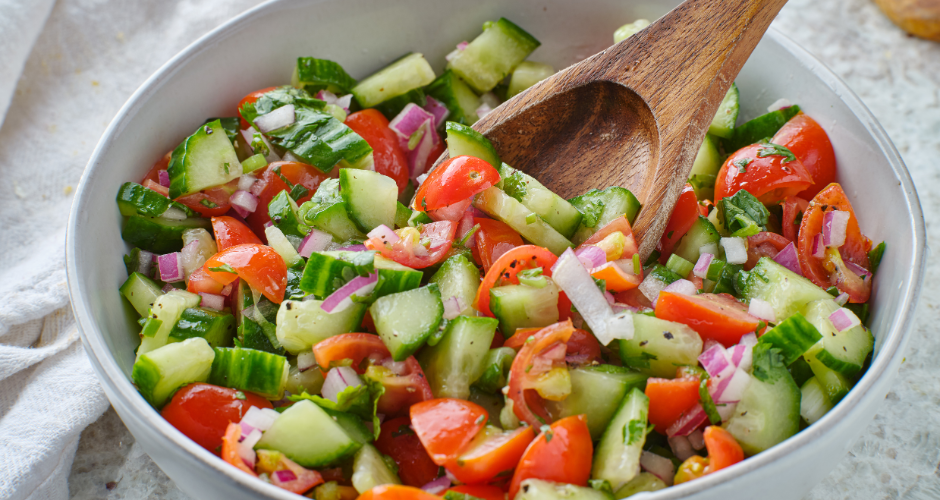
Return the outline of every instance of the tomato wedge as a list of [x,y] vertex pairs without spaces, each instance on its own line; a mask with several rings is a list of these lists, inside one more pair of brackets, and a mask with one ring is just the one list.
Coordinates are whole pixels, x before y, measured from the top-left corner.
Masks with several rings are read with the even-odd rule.
[[487,426],[469,443],[456,460],[450,462],[444,466],[460,481],[467,484],[486,483],[494,479],[501,473],[512,470],[516,465],[530,443],[535,437],[535,433],[532,427],[525,426],[509,431],[503,431],[495,427]]
[[722,166],[717,176],[715,188],[715,202],[732,195],[743,189],[753,195],[766,205],[773,205],[790,196],[796,195],[813,184],[813,179],[799,160],[795,156],[788,156],[785,149],[779,148],[774,144],[757,143],[740,149],[729,157]]
[[434,463],[443,466],[456,460],[463,449],[483,428],[489,416],[484,408],[472,402],[449,398],[439,398],[415,404],[410,409],[412,427]]
[[[601,347],[595,336],[583,329],[575,329],[567,341],[566,357],[576,357],[576,359],[580,359],[579,363],[584,364],[589,363],[594,360],[600,360]],[[503,346],[512,348],[518,351],[524,346],[528,339],[534,337],[542,328],[519,328],[514,335],[504,342]]]
[[645,393],[649,400],[649,406],[648,421],[655,426],[655,431],[665,434],[667,428],[698,403],[700,398],[699,393],[700,378],[693,376],[672,379],[652,378],[647,380]]
[[813,185],[798,194],[801,198],[810,199],[829,184],[836,181],[836,161],[833,148],[827,134],[817,122],[805,114],[800,112],[786,123],[773,137],[771,142],[785,146],[798,158],[813,180]]
[[220,283],[209,276],[202,266],[193,271],[187,280],[187,291],[194,293],[206,293],[218,295],[222,293],[226,285]]
[[[311,199],[317,188],[322,181],[330,177],[311,165],[297,162],[281,161],[283,162],[274,162],[254,172],[258,179],[257,184],[262,187],[258,193],[258,208],[246,218],[247,224],[255,233],[264,240],[265,224],[271,222],[268,207],[272,199],[282,191],[291,191],[291,187],[283,181],[287,180],[293,186],[301,185],[308,192],[295,200],[298,205]],[[256,186],[252,186],[252,192],[258,191]],[[338,170],[334,169],[334,175]]]
[[621,269],[617,263],[613,262],[607,262],[606,264],[592,269],[591,275],[595,278],[600,279],[605,281],[606,289],[611,292],[622,292],[637,288],[642,282],[644,278],[640,275],[628,274]]
[[747,307],[728,294],[701,294],[693,296],[663,291],[659,296],[655,310],[656,317],[662,319],[686,324],[698,333],[703,340],[712,339],[727,347],[738,343],[744,334],[755,332],[760,323],[759,319],[747,313]]
[[[302,494],[319,484],[325,481],[318,471],[307,469],[297,464],[278,451],[262,450],[257,450],[257,460],[256,469],[259,474],[267,474],[271,483],[285,490],[298,494]],[[286,475],[283,482],[277,471],[290,471],[292,475]]]
[[505,500],[505,492],[498,487],[489,485],[461,485],[452,487],[447,490],[449,492],[461,493],[484,500]]
[[389,484],[376,486],[360,495],[356,500],[441,500],[441,497],[426,492],[419,488],[408,486]]
[[377,449],[382,453],[392,458],[399,467],[399,477],[405,485],[421,487],[438,477],[439,466],[434,463],[410,426],[410,419],[406,417],[399,417],[384,422],[381,426],[380,436],[374,443]]
[[730,433],[726,430],[718,426],[707,426],[704,432],[704,439],[708,453],[709,465],[709,472],[713,472],[725,468],[741,461],[744,459],[744,453],[741,447]]
[[509,284],[519,284],[517,274],[523,270],[532,268],[541,267],[545,276],[551,276],[551,267],[557,262],[557,257],[545,248],[534,245],[522,245],[506,252],[497,259],[486,273],[476,295],[474,307],[486,316],[495,317],[489,307],[490,299],[489,290],[494,287]]
[[372,250],[380,251],[383,256],[396,262],[414,269],[422,269],[438,263],[444,260],[451,249],[458,225],[451,221],[441,221],[423,225],[419,228],[404,228],[395,232],[400,236],[400,240],[392,244],[385,241],[380,237],[371,238],[365,242],[366,247]]
[[333,363],[347,359],[352,361],[351,367],[361,374],[365,373],[367,365],[375,363],[391,356],[387,348],[380,338],[376,335],[365,333],[347,333],[327,338],[319,342],[313,346],[313,352],[316,360],[322,371],[326,372],[332,367]]
[[[638,252],[638,247],[633,234],[631,225],[624,215],[615,219],[600,229],[578,247],[579,249],[587,245],[595,245],[601,242],[610,235],[616,232],[622,233],[625,237],[625,242],[623,250],[617,259],[628,259]],[[611,260],[609,256],[607,260]]]
[[850,302],[857,303],[865,302],[869,299],[871,290],[871,279],[862,279],[843,265],[835,266],[829,261],[829,266],[834,268],[832,272],[827,268],[827,259],[813,257],[813,241],[816,235],[821,234],[825,212],[835,210],[845,211],[849,213],[845,243],[837,250],[841,258],[865,269],[870,269],[868,253],[872,245],[871,241],[861,233],[858,222],[851,204],[839,184],[834,183],[821,190],[809,204],[801,223],[797,247],[803,274],[817,285],[824,288],[835,285],[840,291],[848,293]]
[[220,251],[235,245],[244,244],[261,244],[262,242],[244,223],[230,216],[220,216],[211,218],[212,228],[218,247]]
[[801,221],[804,214],[808,206],[808,201],[798,196],[792,196],[785,199],[783,203],[783,211],[781,224],[783,236],[791,241],[796,242]]
[[240,456],[238,450],[238,444],[241,438],[242,432],[240,424],[234,423],[229,423],[222,439],[221,456],[224,461],[253,476],[258,477],[254,471]]
[[[287,279],[287,268],[282,257],[270,247],[258,244],[243,244],[227,248],[210,258],[203,267],[209,277],[224,285],[232,282],[238,278],[245,280],[252,288],[259,291],[271,301],[278,304],[282,302],[286,291]],[[226,271],[227,269],[235,272]]]
[[443,208],[467,199],[499,182],[500,176],[496,169],[487,162],[478,158],[463,155],[448,159],[432,171],[418,189],[413,203],[412,208],[419,211],[427,211]]
[[661,253],[660,261],[664,264],[666,260],[680,240],[692,226],[699,216],[699,205],[692,186],[687,183],[680,194],[675,207],[665,228],[659,244],[659,250]]
[[520,235],[505,223],[497,220],[485,218],[473,218],[473,224],[481,226],[475,235],[475,248],[484,271],[488,271],[497,260],[505,253],[524,244]]
[[399,138],[396,133],[389,128],[389,121],[382,113],[375,109],[368,109],[349,114],[344,123],[367,142],[373,150],[374,168],[376,172],[387,176],[395,180],[401,196],[409,181],[409,171],[407,159],[399,144]]
[[751,270],[762,257],[768,257],[772,259],[792,241],[779,234],[771,232],[761,232],[748,238],[747,245],[747,260],[744,265],[745,270]]
[[512,400],[514,413],[521,420],[534,427],[538,427],[544,423],[552,421],[540,400],[529,386],[532,378],[529,374],[535,358],[544,351],[559,343],[566,344],[575,332],[570,320],[550,325],[540,330],[532,336],[532,340],[525,342],[514,359],[511,367],[508,397]]
[[515,498],[522,481],[532,478],[561,483],[567,483],[579,486],[586,486],[591,472],[593,446],[585,415],[577,415],[561,419],[551,425],[549,430],[541,432],[525,451],[513,475],[509,492],[509,499]]
[[169,402],[161,411],[161,415],[178,430],[201,446],[213,453],[219,454],[219,449],[228,426],[232,422],[239,422],[250,407],[272,408],[271,402],[245,390],[240,397],[237,390],[204,383],[195,383],[186,386],[177,391]]

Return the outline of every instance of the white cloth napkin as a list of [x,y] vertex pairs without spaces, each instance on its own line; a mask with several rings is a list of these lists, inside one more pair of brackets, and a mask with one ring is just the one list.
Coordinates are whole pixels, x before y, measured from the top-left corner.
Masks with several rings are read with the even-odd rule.
[[163,63],[198,37],[261,0],[143,0],[134,2],[107,0],[0,0],[0,499],[68,499],[67,480],[81,431],[102,414],[109,404],[83,350],[68,302],[64,263],[64,233],[73,192],[90,155],[104,129],[132,92]]

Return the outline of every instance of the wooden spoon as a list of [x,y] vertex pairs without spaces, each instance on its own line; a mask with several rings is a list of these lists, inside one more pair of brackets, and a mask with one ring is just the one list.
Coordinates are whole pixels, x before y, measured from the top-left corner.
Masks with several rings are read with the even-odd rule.
[[[504,162],[533,176],[566,199],[593,189],[616,185],[630,189],[643,205],[633,227],[644,260],[657,244],[690,171],[705,132],[734,78],[786,0],[688,0],[637,34],[577,64],[570,66],[505,102],[472,126],[492,142]],[[435,167],[448,157],[445,152]]]

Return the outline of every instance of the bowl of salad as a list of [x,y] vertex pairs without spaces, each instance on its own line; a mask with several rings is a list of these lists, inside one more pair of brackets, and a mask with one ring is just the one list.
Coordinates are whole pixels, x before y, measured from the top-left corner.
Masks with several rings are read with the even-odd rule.
[[[85,346],[113,405],[135,437],[163,470],[194,498],[438,499],[685,498],[798,498],[830,471],[876,411],[897,371],[924,272],[924,224],[914,185],[893,146],[867,109],[838,78],[780,32],[770,29],[722,102],[655,253],[642,259],[630,226],[645,202],[622,186],[596,186],[586,178],[584,192],[566,199],[533,177],[501,161],[499,149],[470,127],[478,118],[552,73],[631,35],[677,3],[592,1],[590,9],[567,2],[356,2],[280,0],[254,8],[197,41],[164,66],[131,97],[102,138],[80,183],[67,234],[67,265],[71,298]],[[446,151],[450,159],[431,172],[429,167]]]

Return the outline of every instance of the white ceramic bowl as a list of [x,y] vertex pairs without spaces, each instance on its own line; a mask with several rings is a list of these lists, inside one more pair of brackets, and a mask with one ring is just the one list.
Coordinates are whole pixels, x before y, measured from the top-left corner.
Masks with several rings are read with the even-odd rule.
[[[287,83],[296,56],[314,56],[339,61],[354,77],[363,77],[407,51],[420,51],[441,70],[445,54],[460,41],[474,38],[484,21],[505,15],[531,32],[544,43],[531,57],[560,69],[609,45],[614,29],[637,18],[655,19],[679,2],[604,0],[573,2],[562,0],[397,0],[274,0],[247,12],[206,35],[168,62],[137,90],[110,125],[89,161],[73,204],[67,232],[67,268],[71,300],[85,347],[114,407],[140,444],[179,487],[193,497],[235,500],[261,497],[290,499],[298,497],[243,474],[180,434],[144,401],[129,379],[139,330],[117,290],[127,275],[122,264],[121,221],[113,199],[121,182],[140,179],[150,166],[206,117],[233,115],[239,98],[255,89]],[[649,499],[799,498],[832,469],[873,416],[897,373],[923,274],[925,239],[921,209],[912,181],[897,152],[873,116],[841,80],[783,34],[771,29],[737,78],[744,117],[755,117],[780,96],[797,103],[828,131],[838,158],[841,182],[853,202],[864,232],[875,241],[888,241],[888,248],[875,281],[871,326],[877,341],[871,367],[851,393],[820,421],[776,447],[713,475],[642,497]]]

